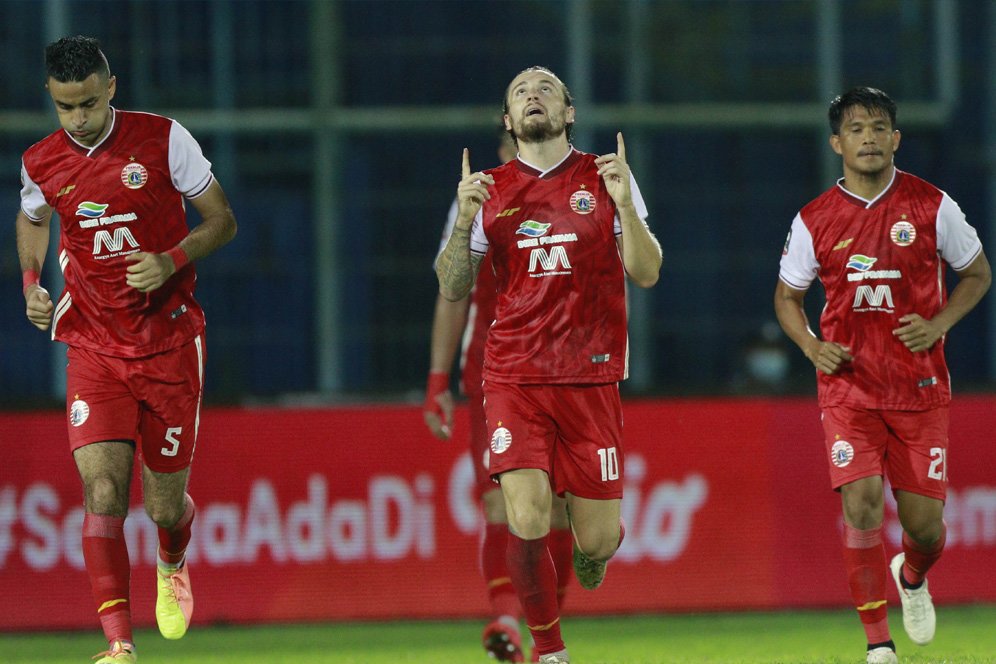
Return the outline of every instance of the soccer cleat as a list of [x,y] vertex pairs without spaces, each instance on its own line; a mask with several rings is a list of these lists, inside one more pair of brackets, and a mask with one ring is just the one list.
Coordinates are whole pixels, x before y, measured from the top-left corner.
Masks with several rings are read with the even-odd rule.
[[157,567],[158,592],[155,611],[157,623],[161,634],[168,639],[179,639],[184,636],[190,623],[193,610],[193,598],[191,593],[188,567],[185,563],[178,571],[165,576]]
[[521,638],[518,630],[499,620],[494,620],[486,626],[482,634],[482,643],[489,656],[499,661],[510,662],[525,662],[521,644]]
[[566,649],[553,653],[543,655],[540,655],[539,660],[540,664],[570,664],[570,661],[568,653]]
[[109,650],[99,653],[93,657],[97,664],[132,664],[137,663],[137,653],[136,655],[134,644],[123,641],[115,641]]
[[601,584],[605,576],[607,564],[605,561],[601,561],[593,560],[582,552],[575,541],[573,548],[573,566],[576,578],[582,587],[588,590],[594,590]]
[[866,662],[868,664],[898,664],[898,659],[895,651],[887,647],[879,647],[867,651]]
[[903,587],[901,580],[901,572],[905,558],[904,553],[899,553],[891,560],[890,569],[897,588],[902,605],[904,629],[912,642],[918,645],[926,645],[931,642],[935,634],[936,622],[936,616],[926,577],[919,589],[910,589]]

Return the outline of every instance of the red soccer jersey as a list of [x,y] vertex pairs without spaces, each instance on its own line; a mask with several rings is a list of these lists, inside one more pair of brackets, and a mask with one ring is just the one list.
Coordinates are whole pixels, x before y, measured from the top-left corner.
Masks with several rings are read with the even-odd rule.
[[80,348],[118,357],[142,357],[179,347],[199,334],[204,328],[204,315],[194,296],[196,273],[191,263],[154,291],[144,294],[126,284],[127,255],[142,251],[159,253],[171,249],[187,235],[183,197],[194,198],[204,192],[213,181],[210,165],[189,133],[175,121],[158,115],[112,110],[110,133],[94,147],[82,146],[61,129],[29,148],[22,157],[22,211],[31,219],[41,219],[50,207],[59,215],[61,226],[59,260],[66,286],[56,305],[52,326],[52,338]]
[[[626,377],[628,357],[624,269],[615,238],[621,233],[615,207],[594,164],[595,156],[572,149],[558,165],[544,172],[516,159],[489,172],[495,180],[490,199],[482,206],[472,232],[471,250],[479,255],[491,253],[496,281],[497,298],[495,320],[488,333],[485,349],[483,378],[496,382],[557,384],[562,383],[591,384],[616,382]],[[631,181],[634,201],[641,219],[647,215],[635,181]]]
[[966,222],[964,214],[948,195],[927,182],[897,169],[890,185],[871,202],[852,195],[839,183],[803,208],[793,222],[781,261],[780,278],[793,289],[806,290],[816,277],[823,283],[827,301],[820,320],[821,338],[850,348],[854,359],[833,376],[818,372],[819,405],[899,410],[925,410],[950,402],[950,380],[943,352],[943,339],[928,351],[911,353],[892,332],[903,325],[898,318],[914,312],[929,320],[942,309],[947,299],[942,259],[958,270],[966,268],[983,250],[975,230]]

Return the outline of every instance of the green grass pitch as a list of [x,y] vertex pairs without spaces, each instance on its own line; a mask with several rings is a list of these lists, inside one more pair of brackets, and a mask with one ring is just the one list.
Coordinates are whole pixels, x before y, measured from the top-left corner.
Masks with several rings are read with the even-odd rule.
[[[847,609],[829,611],[633,616],[595,618],[565,617],[563,630],[574,661],[578,664],[747,663],[863,663],[864,638],[857,617]],[[483,623],[475,621],[354,623],[295,625],[193,627],[183,640],[168,643],[151,630],[136,633],[141,664],[395,664],[402,661],[429,664],[486,664],[490,661],[478,644]],[[902,629],[899,611],[889,613],[901,663],[996,663],[996,605],[978,606],[939,606],[937,636],[931,645],[921,648],[910,643]],[[82,664],[103,646],[98,631],[88,632],[22,634],[0,633],[0,663]]]

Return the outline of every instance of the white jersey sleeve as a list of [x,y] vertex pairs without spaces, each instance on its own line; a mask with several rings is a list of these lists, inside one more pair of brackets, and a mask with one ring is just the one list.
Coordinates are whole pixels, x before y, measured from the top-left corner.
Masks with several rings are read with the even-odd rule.
[[812,236],[803,222],[801,215],[797,214],[793,221],[786,242],[780,264],[779,278],[789,286],[798,290],[807,290],[817,277],[820,266],[816,259]]
[[[639,217],[646,226],[646,221],[649,214],[641,192],[635,178],[631,171],[630,176],[630,180],[633,203]],[[622,234],[621,221],[618,212],[614,218],[614,233],[617,237]]]
[[483,208],[476,213],[471,231],[470,246],[471,252],[482,256],[486,254],[489,248],[489,241],[483,229]]
[[213,181],[214,177],[211,171],[211,164],[204,156],[198,143],[186,129],[179,123],[173,120],[170,131],[168,156],[172,182],[175,188],[188,199],[196,198],[204,193]]
[[964,214],[956,202],[944,192],[937,214],[936,225],[937,249],[941,258],[957,271],[966,268],[982,251],[982,246],[975,228],[968,223]]
[[21,210],[30,220],[40,222],[43,217],[47,214],[50,208],[41,189],[30,177],[22,160],[21,171],[21,181],[22,187],[20,192],[21,200]]

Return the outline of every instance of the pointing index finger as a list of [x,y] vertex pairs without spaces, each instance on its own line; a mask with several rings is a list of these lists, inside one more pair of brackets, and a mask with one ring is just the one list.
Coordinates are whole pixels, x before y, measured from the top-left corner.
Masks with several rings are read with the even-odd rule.
[[626,159],[625,146],[623,136],[621,132],[617,132],[617,154],[624,162]]
[[471,173],[469,158],[469,149],[464,147],[463,151],[462,168],[462,178],[468,177]]

